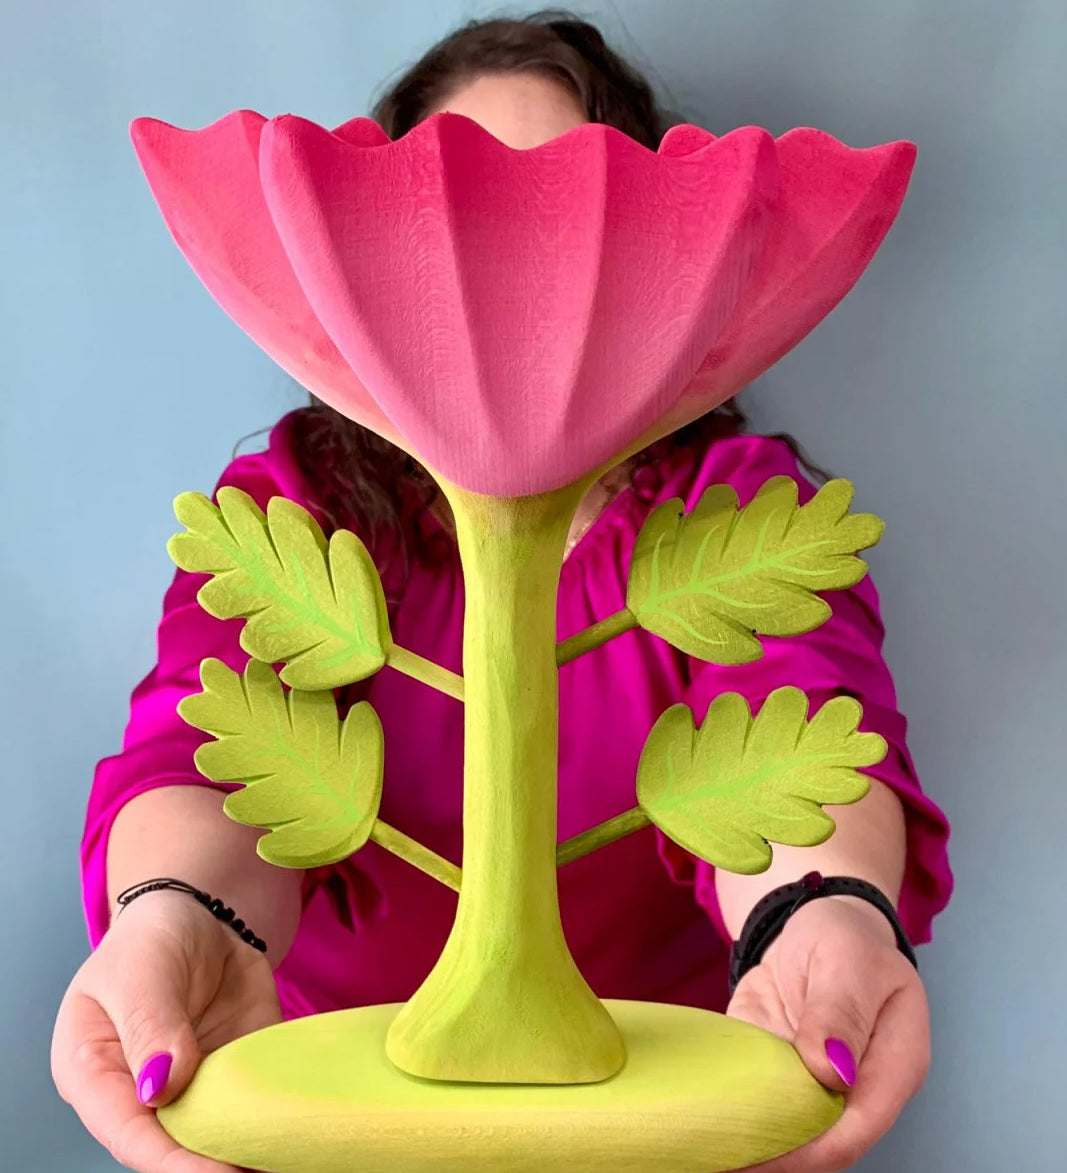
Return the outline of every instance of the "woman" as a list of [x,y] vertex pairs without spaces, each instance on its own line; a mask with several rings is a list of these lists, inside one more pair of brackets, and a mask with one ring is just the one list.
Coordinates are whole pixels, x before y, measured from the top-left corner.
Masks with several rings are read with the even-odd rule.
[[[728,948],[763,895],[812,871],[862,878],[887,895],[912,942],[929,940],[931,918],[948,900],[947,824],[915,780],[881,647],[877,596],[869,579],[832,597],[834,617],[808,636],[766,641],[763,661],[736,669],[701,664],[634,632],[561,671],[560,838],[631,807],[640,742],[660,712],[681,700],[701,719],[715,694],[736,689],[757,705],[775,686],[797,684],[818,704],[845,691],[861,699],[865,727],[883,734],[890,748],[865,800],[833,811],[838,831],[818,849],[776,848],[771,869],[754,877],[715,872],[647,828],[560,872],[560,909],[573,955],[598,996],[678,1002],[726,1011],[788,1038],[819,1081],[848,1095],[839,1124],[800,1151],[762,1166],[777,1173],[820,1173],[849,1166],[884,1132],[924,1079],[930,1058],[927,1010],[921,980],[898,946],[888,916],[866,900],[836,894],[800,907],[728,998]],[[221,793],[196,772],[192,754],[203,738],[175,715],[176,701],[199,689],[197,666],[209,654],[241,667],[237,625],[212,619],[194,601],[202,577],[179,572],[165,600],[157,664],[136,689],[123,751],[97,766],[83,845],[86,907],[94,951],[75,976],[61,1006],[52,1047],[55,1083],[94,1135],[125,1164],[144,1173],[219,1173],[227,1167],[183,1151],[160,1129],[153,1110],[182,1092],[202,1055],[247,1032],[291,1016],[408,997],[424,978],[444,943],[455,908],[454,896],[371,845],[343,865],[305,873],[270,867],[254,853],[259,833],[224,816]],[[384,577],[397,643],[458,670],[464,596],[448,508],[423,470],[402,452],[315,402],[278,422],[266,452],[236,458],[218,482],[247,490],[262,505],[279,493],[309,507],[328,529],[345,525],[364,536]],[[612,124],[654,151],[668,126],[646,82],[585,23],[551,11],[516,21],[473,22],[428,51],[371,112],[394,140],[441,109],[465,114],[514,149],[530,149],[590,120]],[[744,503],[767,478],[784,473],[800,481],[802,502],[813,493],[791,440],[745,435],[740,411],[722,408],[641,454],[591,490],[572,528],[560,589],[562,638],[618,609],[630,550],[643,518],[660,501],[680,495],[690,507],[709,484],[731,482]],[[338,700],[342,707],[366,695],[382,718],[388,748],[382,816],[451,860],[461,855],[461,722],[452,701],[386,671]],[[141,895],[113,920],[118,893],[153,876],[177,877],[223,900],[267,942],[259,953],[180,890]],[[632,730],[611,719],[615,710],[632,714]]]

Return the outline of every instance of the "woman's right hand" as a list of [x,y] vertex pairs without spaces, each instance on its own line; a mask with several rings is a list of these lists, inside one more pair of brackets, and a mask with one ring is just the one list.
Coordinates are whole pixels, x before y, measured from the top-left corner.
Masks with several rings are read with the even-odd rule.
[[[178,1145],[159,1125],[154,1108],[172,1102],[189,1083],[203,1055],[245,1034],[282,1020],[270,962],[186,893],[164,890],[139,896],[115,918],[102,941],[74,976],[59,1008],[51,1049],[52,1075],[59,1093],[72,1106],[92,1135],[122,1164],[141,1173],[234,1173],[234,1167],[192,1153]],[[172,1056],[168,1073],[165,1057],[144,1068],[156,1055]],[[144,1103],[138,1098],[139,1075]]]

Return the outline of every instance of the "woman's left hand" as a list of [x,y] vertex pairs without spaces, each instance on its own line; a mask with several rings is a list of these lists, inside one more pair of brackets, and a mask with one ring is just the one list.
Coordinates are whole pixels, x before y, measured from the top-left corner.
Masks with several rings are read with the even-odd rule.
[[739,982],[726,1013],[779,1035],[795,1046],[807,1067],[822,1084],[845,1094],[846,1105],[840,1118],[826,1133],[791,1153],[749,1168],[751,1173],[831,1173],[851,1167],[889,1129],[906,1103],[923,1085],[930,1063],[929,1015],[925,991],[916,970],[898,950],[890,923],[875,907],[855,897],[827,897],[810,901],[792,915],[761,961]]

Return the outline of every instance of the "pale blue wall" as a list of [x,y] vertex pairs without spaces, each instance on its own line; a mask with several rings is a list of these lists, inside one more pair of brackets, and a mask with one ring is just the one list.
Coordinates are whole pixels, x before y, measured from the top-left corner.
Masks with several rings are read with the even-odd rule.
[[[1067,702],[1065,309],[1067,166],[1067,10],[1060,2],[965,0],[749,0],[731,3],[624,0],[583,9],[662,83],[687,117],[720,133],[740,124],[820,126],[857,147],[906,136],[921,149],[909,197],[885,247],[857,289],[817,332],[759,383],[749,402],[762,426],[795,430],[817,458],[858,481],[860,507],[878,509],[890,526],[873,560],[891,634],[888,646],[925,786],[953,815],[958,895],[921,957],[935,1014],[935,1067],[928,1086],[862,1170],[1053,1173],[1067,1167],[1064,890],[1067,886]],[[376,84],[456,23],[490,8],[431,0],[403,4],[50,0],[0,5],[0,366],[3,400],[3,686],[5,839],[0,897],[5,937],[0,965],[0,1171],[100,1173],[114,1168],[52,1091],[46,1063],[51,1024],[62,990],[85,952],[75,855],[92,764],[118,745],[130,686],[149,666],[161,593],[172,571],[164,552],[175,492],[210,488],[238,436],[270,423],[300,395],[213,304],[165,233],[127,142],[126,123],[138,114],[199,126],[236,107],[298,112],[331,125],[366,110]]]

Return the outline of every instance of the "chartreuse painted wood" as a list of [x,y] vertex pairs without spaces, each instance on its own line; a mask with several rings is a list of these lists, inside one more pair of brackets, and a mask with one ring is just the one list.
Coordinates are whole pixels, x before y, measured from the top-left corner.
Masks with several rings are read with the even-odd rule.
[[[265,514],[245,492],[230,486],[219,489],[217,506],[200,493],[183,493],[174,500],[175,515],[188,528],[170,539],[167,552],[183,570],[212,575],[198,592],[198,602],[218,618],[246,617],[240,642],[252,657],[242,677],[210,657],[201,664],[202,691],[179,702],[179,714],[190,724],[214,735],[194,756],[199,771],[215,781],[243,782],[246,788],[228,796],[223,809],[236,821],[270,830],[256,845],[259,856],[279,866],[305,868],[340,861],[371,839],[452,888],[460,888],[459,868],[376,817],[381,794],[384,748],[380,723],[368,702],[354,706],[343,723],[339,722],[331,688],[371,675],[387,663],[461,699],[462,679],[392,643],[382,585],[368,550],[354,533],[340,529],[327,541],[316,521],[299,505],[279,496],[270,500]],[[285,695],[270,663],[288,660],[279,680],[293,687]]]
[[708,1011],[663,1004],[610,1001],[604,1004],[620,1029],[629,1056],[621,1073],[604,1082],[574,1086],[455,1083],[411,1078],[387,1060],[383,1043],[398,1006],[374,1006],[297,1019],[248,1035],[207,1056],[185,1094],[158,1114],[163,1127],[181,1144],[212,1157],[272,1173],[540,1173],[554,1169],[586,1173],[714,1173],[738,1169],[791,1150],[825,1131],[840,1116],[844,1100],[812,1079],[794,1048],[778,1037],[749,1024]]
[[848,513],[855,488],[845,479],[830,480],[803,506],[798,505],[797,483],[787,476],[770,478],[742,510],[732,485],[712,485],[688,515],[680,498],[663,503],[648,517],[639,534],[632,557],[625,608],[559,645],[556,660],[562,665],[637,626],[653,632],[694,657],[724,665],[750,662],[763,656],[758,635],[788,636],[813,631],[830,617],[830,606],[814,592],[849,588],[863,579],[868,567],[854,552],[877,544],[885,524],[874,515]]
[[849,587],[863,579],[868,567],[854,552],[877,543],[885,526],[873,515],[848,513],[854,487],[843,478],[827,482],[805,506],[798,506],[798,484],[787,476],[769,478],[745,508],[739,511],[737,494],[730,484],[711,486],[688,516],[678,500],[664,503],[648,517],[635,546],[627,594],[627,607],[642,628],[655,633],[688,654],[720,665],[741,664],[762,658],[760,635],[787,636],[813,631],[831,616],[831,606],[815,592]]
[[[413,660],[395,653],[374,563],[353,534],[325,537],[298,505],[270,503],[266,515],[238,490],[220,491],[219,506],[190,494],[178,499],[193,541],[171,540],[178,564],[214,575],[201,597],[213,614],[248,617],[243,644],[254,658],[242,676],[211,660],[202,665],[203,693],[182,702],[182,715],[216,737],[198,753],[197,764],[209,777],[246,782],[225,804],[232,817],[266,829],[259,854],[288,867],[340,859],[371,837],[460,891],[455,925],[436,966],[408,1004],[319,1015],[259,1031],[207,1057],[188,1090],[159,1116],[174,1138],[200,1153],[278,1173],[339,1173],[343,1170],[530,1170],[554,1167],[647,1171],[736,1169],[793,1149],[830,1127],[843,1103],[814,1080],[792,1047],[769,1033],[710,1012],[681,1007],[598,1001],[580,974],[561,934],[556,867],[651,822],[683,846],[721,867],[752,873],[769,866],[772,842],[818,844],[834,829],[821,804],[857,801],[868,787],[857,770],[882,758],[882,738],[858,732],[860,706],[848,698],[833,699],[809,719],[806,696],[788,687],[771,695],[755,718],[738,695],[718,697],[699,731],[685,706],[669,708],[651,732],[639,765],[636,808],[557,846],[558,665],[637,625],[712,663],[743,663],[762,654],[759,635],[811,631],[831,613],[815,591],[851,586],[867,571],[855,552],[878,541],[880,520],[848,513],[852,486],[837,480],[800,508],[794,482],[774,477],[742,511],[729,486],[710,488],[689,516],[673,501],[651,513],[635,547],[625,611],[556,647],[556,596],[566,536],[589,481],[538,497],[497,500],[441,483],[455,515],[466,589],[463,680],[423,660],[411,674],[465,701],[464,870],[377,821],[384,749],[377,717],[364,701],[339,721],[330,688],[344,676],[360,679],[387,664],[410,671]],[[280,677],[257,659],[287,662]]]
[[771,842],[807,847],[828,840],[836,826],[820,804],[853,804],[869,791],[869,782],[856,768],[877,764],[888,749],[881,735],[856,732],[862,709],[852,697],[833,697],[807,722],[808,698],[799,689],[788,687],[773,690],[754,719],[745,698],[735,693],[723,693],[712,701],[702,728],[695,730],[692,711],[685,705],[674,705],[662,715],[648,738],[638,768],[637,792],[640,808],[670,839],[719,868],[741,874],[756,874],[768,869],[772,860]]
[[[830,607],[815,591],[846,589],[862,580],[868,565],[854,554],[877,543],[885,524],[875,515],[848,513],[855,488],[845,479],[830,480],[802,507],[792,478],[770,478],[742,510],[731,485],[712,485],[688,515],[680,499],[663,503],[648,517],[639,534],[631,561],[625,609],[558,645],[556,662],[564,664],[634,627],[644,627],[698,658],[725,665],[748,662],[763,656],[759,635],[792,635],[814,630],[831,616]],[[562,866],[653,822],[672,839],[715,866],[744,873],[760,872],[771,864],[769,842],[810,846],[827,840],[835,826],[818,803],[844,804],[860,800],[870,787],[856,769],[881,762],[887,748],[880,737],[856,733],[862,711],[857,702],[837,697],[805,727],[807,700],[796,690],[778,690],[753,721],[744,698],[732,693],[717,699],[698,738],[691,713],[682,705],[666,712],[648,738],[640,763],[638,806],[559,845],[557,857]],[[689,787],[665,802],[664,794],[674,788],[678,757],[699,746],[698,761],[685,766]]]
[[309,512],[283,496],[270,499],[266,515],[248,494],[230,485],[218,489],[216,505],[201,493],[187,492],[174,499],[175,515],[188,529],[171,537],[167,551],[182,570],[213,575],[196,596],[201,606],[216,618],[246,618],[240,643],[250,655],[267,663],[288,661],[280,676],[285,685],[303,689],[330,689],[370,677],[386,664],[461,699],[463,682],[452,673],[392,643],[383,588],[369,551],[354,533],[340,529],[328,540]]
[[199,771],[213,780],[242,781],[245,786],[225,798],[224,812],[239,823],[271,829],[257,843],[257,853],[268,862],[286,867],[309,868],[336,862],[362,847],[372,832],[381,796],[384,755],[382,729],[377,715],[367,702],[354,705],[340,724],[333,693],[291,690],[286,695],[271,666],[250,659],[243,676],[216,659],[206,659],[201,666],[202,692],[182,699],[178,713],[189,723],[212,734],[215,739],[199,747],[194,758]]
[[772,691],[754,718],[743,695],[724,693],[715,698],[699,731],[695,726],[692,712],[686,705],[674,705],[662,715],[646,742],[638,768],[638,806],[562,843],[556,851],[560,867],[651,823],[681,846],[720,869],[755,875],[771,865],[771,842],[809,847],[829,839],[836,826],[821,804],[848,805],[867,795],[870,783],[857,769],[879,763],[888,749],[880,735],[856,731],[863,711],[854,698],[833,697],[807,722],[808,699],[799,689],[787,687]]
[[386,1042],[389,1059],[410,1074],[436,1079],[523,1083],[585,1083],[604,1079],[619,1071],[626,1055],[615,1023],[581,975],[568,950],[561,927],[556,884],[558,708],[556,648],[557,590],[567,534],[587,484],[531,498],[503,499],[476,495],[443,483],[455,519],[466,590],[463,666],[465,687],[463,879],[454,926],[436,966],[393,1023]]
[[201,773],[213,780],[244,783],[243,788],[227,796],[223,811],[237,822],[270,830],[257,841],[257,854],[278,867],[307,868],[333,863],[348,857],[370,839],[458,891],[461,871],[453,864],[377,818],[384,764],[384,745],[380,721],[368,701],[353,706],[341,722],[332,692],[284,691],[271,666],[252,659],[241,675],[210,657],[201,663],[202,692],[182,699],[178,707],[183,720],[215,737],[197,749],[194,760]]

